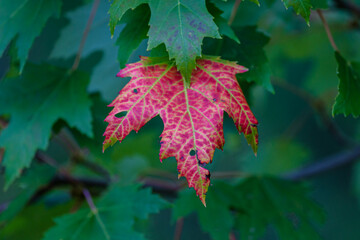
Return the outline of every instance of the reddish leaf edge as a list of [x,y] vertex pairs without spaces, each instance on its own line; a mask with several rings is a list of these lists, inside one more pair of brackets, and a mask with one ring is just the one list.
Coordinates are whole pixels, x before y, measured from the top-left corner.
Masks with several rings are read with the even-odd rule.
[[[207,206],[205,201],[207,192],[210,184],[210,172],[206,169],[201,166],[196,167],[199,175],[200,175],[200,180],[195,184],[184,175],[179,168],[179,162],[177,158],[178,163],[178,167],[179,173],[178,177],[185,176],[187,180],[189,187],[193,187],[205,207]],[[240,135],[243,131],[246,140],[253,150],[255,154],[257,153],[258,141],[257,120],[254,118],[251,124],[247,125],[246,129],[241,129],[241,125],[235,123]],[[141,57],[141,61],[137,63],[142,63],[142,67],[150,66],[155,65],[167,65],[166,72],[162,75],[166,75],[168,71],[175,67],[174,63],[163,58],[154,59],[147,57]],[[210,56],[204,56],[203,58],[196,60],[209,60],[228,65],[241,68],[241,71],[237,73],[243,73],[249,70],[244,67],[239,65],[235,62],[231,62],[226,60],[222,60],[220,57]],[[113,146],[117,141],[121,142],[126,136],[120,139],[116,137],[116,134],[112,134],[110,138],[106,139],[103,144],[103,153],[109,146]],[[127,77],[123,70],[133,64],[127,64],[127,67],[120,71],[117,75],[119,77]],[[172,156],[164,156],[160,152],[159,156],[161,161],[166,158],[170,157]],[[201,176],[200,171],[204,171],[206,176],[205,181]],[[136,133],[146,122],[137,128],[139,129],[132,129],[129,131],[135,130]],[[216,147],[222,150],[224,142]],[[195,71],[203,67],[197,64]],[[111,104],[107,106],[114,107],[113,103],[116,101]],[[184,86],[186,86],[186,81],[183,81]],[[245,97],[244,99],[246,106],[248,106],[246,102]],[[192,86],[184,87],[190,89],[191,87]],[[212,155],[210,161],[211,164],[213,155]],[[241,87],[238,85],[240,89],[242,95]],[[105,121],[109,122],[106,117]],[[103,135],[106,136],[106,131]],[[249,110],[252,115],[250,108]],[[251,122],[249,119],[249,123]],[[235,73],[234,76],[235,79]],[[196,150],[196,144],[195,147]]]

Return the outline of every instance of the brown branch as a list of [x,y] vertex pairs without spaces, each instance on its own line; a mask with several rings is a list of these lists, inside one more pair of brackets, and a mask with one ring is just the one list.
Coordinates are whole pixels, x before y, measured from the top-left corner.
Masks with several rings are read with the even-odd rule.
[[100,1],[101,0],[94,0],[94,1],[89,18],[88,19],[86,27],[83,34],[79,48],[74,61],[73,65],[71,69],[71,72],[75,71],[78,68],[81,57],[82,52],[87,38],[89,32],[93,21],[97,11]]
[[339,153],[325,158],[314,163],[308,166],[291,172],[284,175],[284,178],[290,180],[296,180],[296,181],[305,179],[325,173],[329,171],[337,168],[354,162],[360,159],[360,146],[357,147],[348,152]]
[[360,7],[357,5],[351,2],[346,1],[342,0],[334,0],[336,8],[345,10],[360,18]]
[[184,218],[182,217],[177,220],[174,234],[174,240],[180,240],[181,238],[182,228],[183,230]]
[[334,137],[334,138],[339,144],[353,146],[357,144],[342,132],[329,115],[326,109],[326,105],[321,99],[316,97],[312,95],[308,92],[300,88],[285,81],[281,81],[273,78],[272,82],[273,84],[286,90],[290,92],[304,100],[320,117],[320,119],[325,126],[328,130]]
[[324,16],[323,15],[322,10],[318,9],[316,10],[322,22],[328,37],[330,43],[332,47],[335,51],[339,51],[339,50],[336,44],[335,43],[335,42],[332,35],[328,24]]
[[234,21],[237,14],[238,9],[241,2],[241,0],[236,0],[232,9],[232,11],[230,17],[228,21],[228,25],[231,26],[233,22]]

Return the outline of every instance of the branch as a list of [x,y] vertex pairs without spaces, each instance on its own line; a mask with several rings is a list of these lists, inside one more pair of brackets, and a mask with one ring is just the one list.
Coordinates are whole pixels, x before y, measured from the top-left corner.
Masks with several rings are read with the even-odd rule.
[[180,240],[181,238],[181,234],[183,229],[184,219],[182,216],[181,218],[180,218],[177,220],[174,234],[174,240]]
[[299,181],[297,180],[301,180],[325,173],[336,168],[349,164],[356,161],[360,159],[360,145],[348,152],[339,153],[325,158],[314,163],[308,166],[294,171],[286,174],[284,176],[285,179]]
[[342,0],[334,0],[336,8],[345,10],[353,14],[358,17],[360,17],[360,7],[355,4],[354,3]]
[[323,24],[328,37],[329,41],[331,45],[335,51],[339,51],[339,50],[334,40],[329,27],[327,22],[323,15],[322,11],[319,9],[316,10]]
[[319,115],[322,122],[328,130],[334,137],[337,142],[342,145],[355,146],[356,144],[355,142],[343,133],[335,123],[333,119],[329,115],[327,111],[325,103],[320,99],[312,95],[308,92],[300,88],[285,81],[281,81],[274,79],[272,81],[273,84],[286,90],[301,98]]
[[87,38],[89,32],[94,18],[96,14],[100,1],[101,0],[94,0],[94,1],[90,15],[85,29],[83,34],[79,48],[75,59],[73,65],[71,69],[71,72],[75,71],[78,68],[81,57],[82,52]]
[[228,21],[228,25],[231,26],[233,22],[234,21],[237,14],[238,9],[241,2],[241,0],[236,0],[232,9],[231,15]]

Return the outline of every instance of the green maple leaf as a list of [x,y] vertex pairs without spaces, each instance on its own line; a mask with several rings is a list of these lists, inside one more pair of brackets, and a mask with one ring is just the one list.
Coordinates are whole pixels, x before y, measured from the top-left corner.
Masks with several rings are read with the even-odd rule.
[[338,64],[338,73],[337,73],[339,80],[339,92],[335,100],[335,103],[333,107],[333,115],[338,114],[343,114],[347,116],[351,114],[355,117],[358,117],[360,114],[360,62],[353,62],[349,63],[343,58],[339,52],[335,52],[335,56]]
[[227,203],[223,201],[223,187],[227,188],[230,186],[216,181],[207,195],[207,207],[205,208],[201,206],[201,204],[191,192],[187,189],[180,192],[179,196],[174,204],[172,218],[173,221],[175,221],[179,218],[187,216],[194,212],[197,213],[199,223],[203,231],[209,233],[213,240],[219,240],[228,239],[231,231],[234,225],[234,218],[231,212]]
[[173,220],[187,216],[194,212],[197,213],[199,223],[203,231],[209,233],[212,238],[216,240],[227,239],[232,229],[240,229],[240,239],[262,239],[263,235],[270,225],[274,227],[280,239],[287,240],[291,235],[291,239],[320,239],[312,225],[312,221],[323,222],[324,218],[324,214],[322,209],[308,197],[308,189],[301,184],[266,176],[262,177],[252,176],[234,186],[221,182],[214,183],[214,185],[208,193],[208,197],[207,208],[202,208],[199,202],[186,190],[181,192],[179,197],[174,204]]
[[95,201],[95,209],[91,209],[87,206],[80,209],[77,212],[65,215],[55,219],[56,225],[45,233],[43,240],[68,240],[72,239],[83,240],[97,240],[102,239],[107,240],[112,239],[116,240],[125,239],[145,239],[142,234],[133,230],[135,219],[147,219],[150,213],[158,213],[160,209],[164,208],[167,204],[166,202],[156,195],[152,194],[150,188],[146,189],[138,190],[138,187],[130,186],[126,187],[114,187],[97,201]]
[[121,19],[125,12],[130,9],[134,9],[138,6],[144,3],[148,3],[148,0],[114,0],[111,5],[109,11],[110,19],[109,23],[110,27],[111,35],[113,35],[116,26]]
[[324,222],[324,211],[314,202],[308,198],[308,189],[301,184],[297,184],[293,182],[274,178],[275,177],[250,177],[238,185],[234,190],[236,194],[232,194],[232,202],[231,206],[238,212],[236,219],[235,227],[240,229],[242,239],[259,239],[265,232],[268,226],[272,225],[275,229],[280,239],[287,240],[290,235],[292,239],[320,239],[313,226],[311,221]]
[[67,70],[45,65],[38,65],[28,64],[24,71],[23,75],[15,79],[6,79],[0,82],[0,114],[10,114],[11,117],[9,125],[1,132],[0,139],[0,146],[5,148],[5,154],[2,164],[6,169],[5,175],[7,183],[6,188],[20,175],[23,168],[29,166],[34,155],[37,149],[46,149],[53,125],[57,120],[62,119],[66,121],[71,127],[75,127],[88,136],[92,136],[92,128],[91,124],[92,118],[90,110],[91,102],[87,94],[86,89],[89,79],[87,75],[79,72],[75,72],[70,75]]
[[20,71],[22,71],[28,56],[28,53],[32,45],[34,40],[40,33],[48,19],[52,16],[59,17],[61,6],[61,0],[15,0],[0,0],[0,57],[12,39],[13,39],[17,49],[17,54],[20,60]]
[[297,15],[299,15],[300,14],[305,20],[308,25],[309,25],[309,19],[311,11],[312,5],[311,0],[282,0],[287,10],[289,7],[293,7],[293,8]]
[[213,18],[209,13],[206,8],[204,0],[193,1],[189,0],[151,0],[149,4],[151,11],[150,25],[148,47],[148,51],[162,43],[164,43],[171,59],[175,59],[178,71],[179,70],[189,86],[192,71],[195,67],[195,60],[197,56],[201,56],[201,46],[203,38],[206,37],[220,38],[217,27],[213,20]]

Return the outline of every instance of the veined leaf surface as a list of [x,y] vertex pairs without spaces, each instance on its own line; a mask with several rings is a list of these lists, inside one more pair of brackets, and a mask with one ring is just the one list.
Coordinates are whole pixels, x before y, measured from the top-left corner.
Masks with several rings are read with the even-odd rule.
[[[211,162],[216,148],[222,149],[224,144],[223,125],[223,112],[225,111],[232,117],[239,132],[243,132],[248,142],[256,153],[258,143],[257,122],[248,105],[234,74],[245,72],[246,68],[233,62],[221,60],[220,58],[209,57],[197,60],[195,69],[192,74],[191,83],[189,89],[185,80],[171,63],[157,63],[149,64],[152,60],[148,58],[144,58],[139,62],[129,65],[117,74],[121,77],[131,77],[130,82],[121,90],[119,95],[109,106],[114,107],[105,120],[109,124],[105,132],[104,150],[117,141],[121,141],[133,130],[138,131],[144,124],[157,115],[161,117],[164,123],[164,130],[161,136],[160,160],[174,156],[178,163],[179,176],[186,176],[189,186],[195,189],[197,194],[205,206],[205,197],[210,181],[210,173],[204,166]],[[116,115],[125,111],[126,115],[121,118]]]

